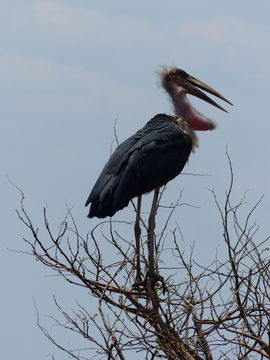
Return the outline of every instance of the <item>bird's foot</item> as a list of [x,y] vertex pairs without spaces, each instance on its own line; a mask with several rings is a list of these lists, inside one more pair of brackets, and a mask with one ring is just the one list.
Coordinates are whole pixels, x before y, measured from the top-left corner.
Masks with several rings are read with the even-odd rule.
[[143,280],[140,273],[137,273],[134,284],[133,283],[132,288],[135,288],[140,290],[145,288],[145,280]]
[[147,280],[150,280],[152,284],[153,287],[158,283],[160,282],[162,286],[163,292],[164,295],[167,290],[166,284],[164,278],[159,274],[152,270],[148,270],[145,277],[144,282],[146,285]]
[[140,274],[137,274],[135,280],[135,281],[133,285],[132,284],[132,288],[137,289],[141,291],[146,289],[147,281],[149,280],[151,284],[151,286],[153,289],[155,285],[159,283],[161,283],[163,292],[164,295],[167,290],[166,284],[164,278],[159,274],[154,271],[148,270],[144,279],[143,280]]

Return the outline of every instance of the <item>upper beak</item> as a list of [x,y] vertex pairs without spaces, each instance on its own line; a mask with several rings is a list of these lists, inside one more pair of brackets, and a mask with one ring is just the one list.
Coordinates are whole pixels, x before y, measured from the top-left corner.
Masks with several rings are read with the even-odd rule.
[[186,80],[188,80],[187,81],[184,87],[188,93],[202,99],[223,111],[228,112],[218,104],[206,95],[205,93],[198,89],[199,88],[208,92],[223,100],[228,103],[228,104],[233,105],[232,103],[219,93],[215,90],[206,84],[199,80],[189,75]]

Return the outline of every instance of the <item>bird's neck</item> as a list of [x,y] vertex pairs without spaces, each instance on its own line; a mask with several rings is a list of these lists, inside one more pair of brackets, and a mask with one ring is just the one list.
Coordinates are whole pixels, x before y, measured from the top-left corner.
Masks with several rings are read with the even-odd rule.
[[174,119],[178,125],[178,126],[182,132],[183,132],[191,138],[192,142],[192,151],[194,152],[196,147],[198,147],[198,139],[196,134],[194,130],[193,129],[183,117],[184,116],[180,116],[176,115]]
[[170,91],[170,96],[171,96],[174,107],[175,114],[180,116],[184,118],[188,123],[193,130],[213,130],[216,126],[214,122],[210,119],[206,117],[199,113],[196,109],[192,107],[185,93],[182,88],[178,88],[176,87]]

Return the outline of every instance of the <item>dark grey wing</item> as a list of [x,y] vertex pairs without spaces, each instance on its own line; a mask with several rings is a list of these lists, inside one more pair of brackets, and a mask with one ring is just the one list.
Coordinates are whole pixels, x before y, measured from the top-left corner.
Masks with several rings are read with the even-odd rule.
[[102,192],[106,186],[108,182],[112,181],[112,178],[118,174],[125,165],[128,159],[130,153],[140,138],[137,133],[132,136],[119,145],[113,153],[104,167],[93,188],[85,204],[86,207],[96,198],[101,196]]
[[115,151],[105,166],[92,191],[86,203],[86,207],[91,202],[89,217],[101,217],[112,216],[117,211],[127,206],[130,200],[135,197],[141,195],[165,184],[179,174],[182,170],[188,158],[192,148],[192,140],[189,135],[179,129],[172,117],[165,115],[158,115],[148,122],[145,127],[121,144]]

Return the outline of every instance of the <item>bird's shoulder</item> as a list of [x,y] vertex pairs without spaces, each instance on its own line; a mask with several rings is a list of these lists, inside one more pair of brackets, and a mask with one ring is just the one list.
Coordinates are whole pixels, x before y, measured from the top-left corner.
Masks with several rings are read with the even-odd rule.
[[150,143],[160,144],[161,143],[166,143],[169,141],[178,141],[182,139],[186,141],[192,141],[190,134],[188,130],[188,126],[184,120],[176,116],[172,116],[165,114],[157,114],[150,120],[139,130],[135,134],[131,136],[120,144],[116,149],[112,155],[110,161],[112,165],[116,165],[120,160],[124,160],[130,153],[137,149],[139,149],[146,145]]
[[157,136],[161,135],[165,140],[167,136],[177,136],[186,135],[186,131],[183,131],[188,125],[183,118],[177,116],[173,116],[165,114],[158,114],[147,122],[146,125],[135,134],[138,138],[147,136],[148,134],[151,136],[155,135]]
[[92,200],[112,177],[120,173],[130,161],[135,162],[142,157],[146,157],[150,154],[156,154],[157,158],[150,156],[153,162],[161,158],[165,153],[167,154],[172,150],[174,154],[176,149],[185,153],[189,154],[192,148],[192,139],[179,125],[177,117],[164,114],[158,114],[145,124],[146,125],[120,144],[115,150],[104,167],[89,197],[86,204],[89,204]]

